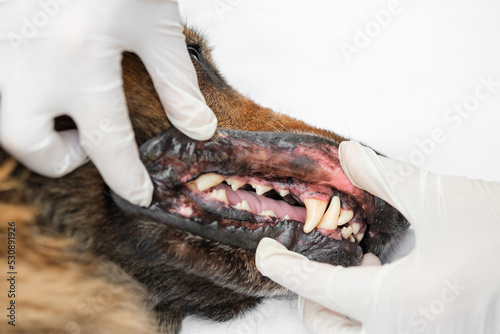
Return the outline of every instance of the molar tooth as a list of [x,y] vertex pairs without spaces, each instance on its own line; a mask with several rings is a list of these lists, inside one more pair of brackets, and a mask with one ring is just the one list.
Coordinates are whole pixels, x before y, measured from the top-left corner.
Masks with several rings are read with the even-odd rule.
[[242,187],[242,186],[246,184],[245,182],[237,180],[237,179],[232,178],[228,178],[227,180],[226,178],[226,183],[228,183],[231,187],[233,191],[235,191]]
[[351,225],[353,229],[353,234],[358,234],[358,233],[360,230],[362,226],[362,224],[360,223],[354,223]]
[[239,210],[240,210],[249,211],[247,212],[252,212],[250,207],[247,201],[245,200],[244,200],[232,207]]
[[352,232],[352,228],[353,227],[350,226],[342,228],[341,233],[344,239],[348,239],[351,236]]
[[273,210],[265,210],[261,212],[257,215],[263,215],[268,216],[277,217]]
[[303,200],[306,207],[307,215],[306,221],[304,224],[304,232],[309,233],[317,226],[325,212],[328,202],[323,201],[311,198],[307,198]]
[[226,192],[224,189],[214,189],[210,194],[210,196],[214,198],[227,204],[229,203]]
[[343,225],[349,221],[353,218],[353,211],[351,210],[347,210],[341,209],[338,221],[338,226],[339,226]]
[[200,176],[194,181],[200,191],[204,191],[223,182],[225,178],[223,176],[213,173],[209,173]]
[[290,192],[289,190],[285,189],[278,189],[278,193],[279,193],[281,197],[283,197],[287,196]]
[[285,215],[282,219],[283,220],[290,220],[290,216],[289,215]]
[[255,188],[257,195],[261,195],[273,189],[272,187],[259,185],[251,185]]
[[335,230],[337,227],[338,220],[341,208],[340,205],[340,200],[338,196],[334,196],[331,201],[328,210],[326,211],[317,227],[320,228],[332,230]]

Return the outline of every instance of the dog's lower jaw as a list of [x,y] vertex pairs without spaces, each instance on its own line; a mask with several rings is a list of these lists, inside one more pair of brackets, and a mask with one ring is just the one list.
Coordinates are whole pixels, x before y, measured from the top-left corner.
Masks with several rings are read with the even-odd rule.
[[[175,328],[185,315],[195,315],[219,321],[225,321],[256,305],[262,297],[288,295],[290,292],[262,275],[255,269],[254,252],[211,242],[200,237],[154,222],[127,215],[116,208],[113,211],[113,222],[101,225],[102,231],[94,233],[93,248],[98,255],[103,256],[120,265],[133,277],[148,289],[148,305],[157,315],[162,327]],[[105,237],[111,233],[114,235],[113,241]]]

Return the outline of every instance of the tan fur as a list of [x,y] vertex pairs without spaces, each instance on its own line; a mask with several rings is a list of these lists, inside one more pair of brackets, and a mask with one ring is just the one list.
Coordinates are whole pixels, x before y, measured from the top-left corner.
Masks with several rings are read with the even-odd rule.
[[[2,307],[0,327],[0,333],[154,333],[156,325],[144,306],[143,288],[114,264],[97,259],[90,253],[78,253],[73,250],[74,239],[55,236],[49,236],[40,232],[35,224],[36,209],[30,206],[9,204],[0,202],[0,260],[2,271],[0,302]],[[15,222],[16,240],[16,294],[15,298],[16,312],[16,326],[9,326],[6,308],[10,301],[7,296],[8,287],[7,280],[7,238],[8,222]],[[23,186],[9,177],[16,164],[13,160],[9,160],[0,167],[0,193]]]

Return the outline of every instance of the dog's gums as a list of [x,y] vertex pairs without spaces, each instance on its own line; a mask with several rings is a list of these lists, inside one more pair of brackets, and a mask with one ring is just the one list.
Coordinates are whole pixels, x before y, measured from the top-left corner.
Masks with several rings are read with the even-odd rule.
[[363,252],[360,242],[365,234],[380,212],[396,212],[390,205],[380,200],[376,208],[373,196],[352,185],[340,167],[337,144],[321,137],[300,135],[289,133],[263,133],[219,129],[211,140],[201,142],[190,139],[174,128],[170,129],[143,144],[140,150],[142,159],[149,172],[155,186],[153,201],[149,209],[135,207],[113,194],[114,199],[123,210],[149,216],[171,226],[227,245],[254,250],[262,237],[272,237],[288,248],[315,260],[330,263],[337,263],[339,257],[360,260]]

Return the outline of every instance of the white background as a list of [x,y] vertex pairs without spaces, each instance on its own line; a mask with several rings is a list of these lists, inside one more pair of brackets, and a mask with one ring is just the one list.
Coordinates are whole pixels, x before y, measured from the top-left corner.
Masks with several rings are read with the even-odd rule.
[[[206,35],[213,50],[214,60],[229,83],[243,94],[260,104],[365,143],[390,157],[411,162],[419,167],[436,172],[489,180],[500,181],[500,19],[500,1],[406,0],[321,1],[275,0],[180,0],[181,13],[188,26],[197,28]],[[241,319],[221,324],[214,324],[191,317],[184,322],[183,333],[306,333],[305,329],[296,316],[295,303],[288,301],[266,301],[264,305]],[[498,85],[487,88],[481,81],[489,79]],[[356,53],[349,55],[341,49],[356,48]],[[437,141],[432,135],[438,132]],[[457,113],[457,106],[464,114]]]

